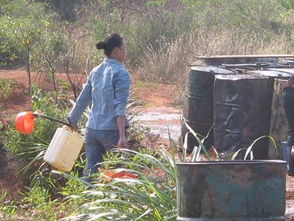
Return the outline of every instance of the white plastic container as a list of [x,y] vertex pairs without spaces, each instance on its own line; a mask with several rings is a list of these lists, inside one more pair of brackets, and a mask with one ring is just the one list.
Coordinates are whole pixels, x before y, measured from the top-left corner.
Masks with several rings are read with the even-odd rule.
[[66,126],[57,129],[52,139],[46,152],[44,157],[44,161],[48,163],[54,167],[55,169],[66,172],[72,171],[71,170],[82,148],[83,144],[83,139],[81,135],[75,131],[73,131],[69,128]]

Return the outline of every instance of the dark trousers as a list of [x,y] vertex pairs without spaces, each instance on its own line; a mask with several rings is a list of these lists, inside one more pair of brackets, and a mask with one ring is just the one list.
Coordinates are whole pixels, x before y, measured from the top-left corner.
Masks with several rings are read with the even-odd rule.
[[96,173],[98,168],[101,167],[101,163],[103,162],[103,157],[106,152],[116,147],[117,144],[119,139],[119,131],[117,130],[96,130],[89,128],[86,129],[85,140],[85,150],[87,162],[86,167],[85,166],[83,176],[84,174],[83,180],[88,182],[91,181],[90,175]]

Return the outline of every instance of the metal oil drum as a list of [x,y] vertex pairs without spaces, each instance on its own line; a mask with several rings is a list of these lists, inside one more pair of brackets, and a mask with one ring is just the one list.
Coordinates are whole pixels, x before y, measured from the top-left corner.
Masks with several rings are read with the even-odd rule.
[[[218,75],[216,77],[214,91],[214,147],[220,152],[232,152],[242,148],[247,148],[256,139],[264,135],[269,135],[270,119],[270,114],[272,95],[273,91],[271,82],[269,78],[264,76],[248,75]],[[254,157],[256,159],[268,159],[268,139],[263,139],[258,141],[253,149]]]
[[[202,67],[192,67],[190,72],[189,72],[185,87],[185,95],[183,105],[183,115],[185,119],[188,124],[194,131],[202,136],[206,136],[209,130],[213,124],[213,92],[215,76],[220,74],[225,75],[230,75],[235,74],[235,72],[221,68],[213,67]],[[193,148],[197,143],[196,139],[191,135],[189,135],[188,140],[188,152],[192,152]],[[183,138],[188,131],[185,125],[183,123],[182,128],[182,136]]]
[[286,161],[262,160],[256,160],[254,161],[218,161],[187,163],[177,163],[177,220],[180,221],[281,221],[285,220],[284,214],[285,212],[286,171]]
[[248,74],[252,74],[266,76],[270,78],[273,85],[273,93],[271,109],[271,113],[270,126],[269,135],[275,140],[276,146],[271,142],[269,142],[268,150],[270,159],[283,159],[282,154],[283,156],[283,150],[281,149],[282,145],[282,142],[286,141],[288,136],[288,125],[283,105],[283,101],[282,92],[285,86],[287,81],[290,77],[294,75],[294,68],[291,70],[283,68],[284,69],[279,69],[259,70],[248,72]]

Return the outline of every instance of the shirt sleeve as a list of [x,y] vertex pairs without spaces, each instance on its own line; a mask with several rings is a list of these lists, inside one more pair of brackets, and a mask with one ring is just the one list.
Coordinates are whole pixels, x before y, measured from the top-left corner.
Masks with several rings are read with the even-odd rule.
[[131,81],[130,78],[129,73],[125,70],[121,70],[123,71],[120,71],[114,75],[113,84],[114,82],[114,112],[115,116],[125,116],[125,111],[129,94],[129,90]]
[[71,125],[76,126],[81,116],[91,101],[92,99],[92,92],[91,77],[92,73],[90,73],[89,77],[88,75],[87,81],[82,90],[75,103],[75,104],[69,113],[67,117],[68,120]]

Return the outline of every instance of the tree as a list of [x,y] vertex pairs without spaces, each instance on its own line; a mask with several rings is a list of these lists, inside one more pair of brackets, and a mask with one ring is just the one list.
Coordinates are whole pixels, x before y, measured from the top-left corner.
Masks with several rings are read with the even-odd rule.
[[[53,43],[54,35],[51,36],[51,30],[55,23],[53,21],[55,15],[45,10],[44,4],[36,3],[26,0],[15,0],[11,1],[4,1],[0,8],[0,10],[3,14],[0,18],[0,36],[4,39],[2,45],[11,45],[15,51],[15,55],[21,63],[25,65],[28,77],[28,86],[29,94],[31,91],[31,72],[34,64],[41,61],[40,58],[46,58],[45,61],[49,61],[48,55],[54,50]],[[50,66],[54,63],[51,59],[50,61]]]
[[1,28],[2,26],[1,32],[5,32],[7,42],[11,43],[14,47],[17,53],[17,55],[20,61],[25,64],[28,77],[28,87],[30,93],[31,85],[31,69],[36,46],[40,40],[40,36],[42,32],[32,19],[28,18],[12,18],[8,16],[6,17],[2,17],[1,22]]
[[50,32],[46,31],[44,31],[40,37],[40,39],[42,43],[38,44],[38,48],[37,50],[39,54],[39,59],[38,63],[40,68],[44,71],[49,74],[53,83],[54,90],[57,92],[57,88],[55,75],[57,68],[64,56],[63,43],[63,35],[59,33],[55,30],[50,29]]

